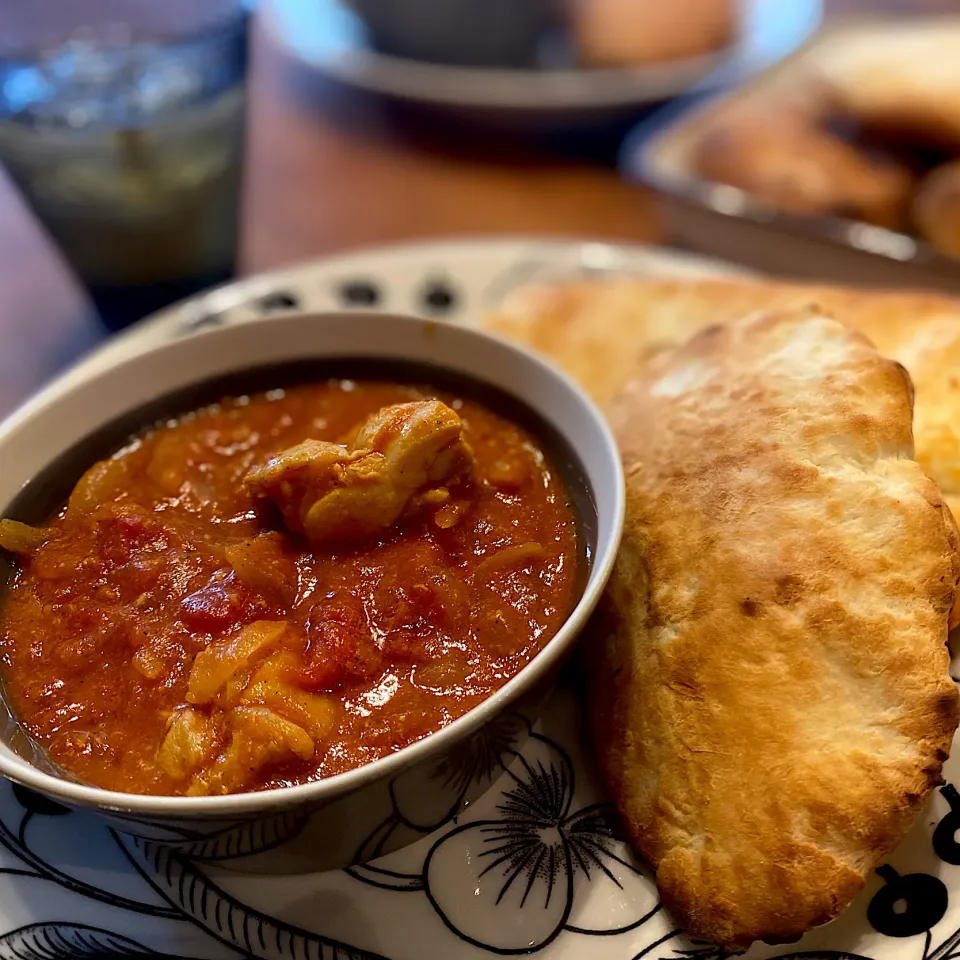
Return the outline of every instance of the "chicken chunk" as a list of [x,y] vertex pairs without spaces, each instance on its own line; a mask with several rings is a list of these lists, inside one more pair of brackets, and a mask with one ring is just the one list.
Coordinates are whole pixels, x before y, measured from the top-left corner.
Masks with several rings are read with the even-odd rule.
[[385,532],[406,515],[428,506],[441,509],[452,500],[450,487],[470,479],[474,462],[472,450],[463,437],[463,424],[455,411],[437,399],[386,406],[362,425],[349,446],[310,439],[275,456],[264,465],[253,467],[243,480],[245,487],[256,497],[274,502],[280,510],[287,525],[316,544],[362,539]]
[[161,766],[170,776],[177,780],[187,780],[210,759],[216,746],[215,732],[209,718],[188,707],[182,707],[173,713],[167,733],[158,753],[158,759]]
[[236,635],[223,643],[212,644],[197,655],[191,670],[187,695],[188,702],[197,705],[208,704],[224,691],[235,677],[239,678],[244,688],[249,677],[248,670],[253,663],[279,644],[288,626],[283,621],[256,621],[241,628]]
[[263,706],[240,706],[231,711],[226,722],[232,736],[228,746],[218,759],[193,780],[187,795],[214,795],[240,792],[247,788],[263,769],[285,763],[310,760],[314,752],[314,742],[302,728]]

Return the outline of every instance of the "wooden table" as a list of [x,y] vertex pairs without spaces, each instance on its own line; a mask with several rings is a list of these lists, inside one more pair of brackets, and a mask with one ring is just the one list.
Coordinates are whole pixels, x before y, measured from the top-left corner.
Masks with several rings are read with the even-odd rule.
[[[354,116],[349,124],[334,119],[312,98],[298,92],[295,76],[284,55],[256,30],[251,83],[251,127],[242,267],[247,273],[353,246],[433,235],[552,233],[657,242],[662,236],[650,196],[622,182],[611,167],[567,162],[541,155],[507,159],[423,149],[385,127],[376,114]],[[7,180],[0,173],[0,417],[63,366],[94,345],[102,335],[75,283]],[[955,9],[954,0],[887,0],[882,5],[863,0],[827,0],[828,11],[844,13],[881,6],[886,10]]]

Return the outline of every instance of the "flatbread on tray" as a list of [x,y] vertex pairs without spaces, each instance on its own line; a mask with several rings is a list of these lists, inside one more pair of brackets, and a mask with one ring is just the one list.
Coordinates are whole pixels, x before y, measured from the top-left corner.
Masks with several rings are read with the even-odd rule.
[[734,952],[756,941],[787,942],[838,914],[864,885],[865,878],[904,836],[939,777],[958,721],[958,699],[945,644],[960,569],[957,528],[935,485],[911,458],[911,385],[901,365],[881,358],[866,339],[813,309],[766,313],[698,333],[688,344],[658,355],[616,398],[608,411],[623,454],[629,498],[625,537],[605,604],[606,628],[593,637],[591,699],[595,750],[634,845],[656,870],[662,901],[689,933]]
[[960,514],[960,300],[934,294],[887,292],[725,279],[669,279],[624,277],[527,287],[516,291],[500,310],[485,319],[484,326],[544,352],[581,383],[601,406],[606,406],[637,367],[638,360],[683,341],[703,326],[731,321],[760,309],[780,309],[813,304],[865,334],[883,355],[900,361],[910,372],[916,391],[914,430],[916,458],[936,481],[954,512]]

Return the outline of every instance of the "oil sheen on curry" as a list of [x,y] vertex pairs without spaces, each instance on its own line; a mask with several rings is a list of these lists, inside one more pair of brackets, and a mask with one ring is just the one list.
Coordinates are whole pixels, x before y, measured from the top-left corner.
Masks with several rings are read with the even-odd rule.
[[450,723],[496,691],[535,656],[560,627],[577,599],[580,557],[574,512],[560,477],[536,436],[478,402],[416,386],[387,382],[334,380],[223,401],[158,426],[86,472],[60,513],[43,529],[0,520],[0,546],[17,555],[16,573],[0,607],[0,651],[8,699],[19,720],[55,762],[82,780],[104,788],[144,794],[211,796],[297,784],[340,773],[390,754]]

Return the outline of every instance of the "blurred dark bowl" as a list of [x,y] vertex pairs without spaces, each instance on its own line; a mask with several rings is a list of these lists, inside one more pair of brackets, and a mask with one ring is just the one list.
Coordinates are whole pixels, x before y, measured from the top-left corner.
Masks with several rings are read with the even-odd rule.
[[391,55],[441,64],[480,67],[533,67],[537,65],[541,43],[551,30],[561,24],[563,11],[561,0],[349,0],[349,5],[364,20],[375,48]]

